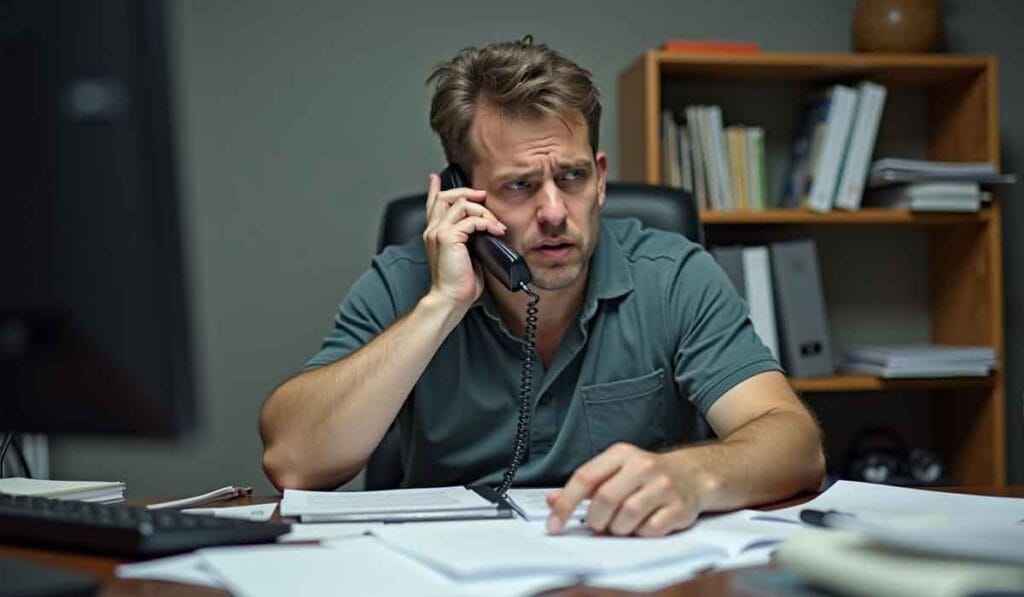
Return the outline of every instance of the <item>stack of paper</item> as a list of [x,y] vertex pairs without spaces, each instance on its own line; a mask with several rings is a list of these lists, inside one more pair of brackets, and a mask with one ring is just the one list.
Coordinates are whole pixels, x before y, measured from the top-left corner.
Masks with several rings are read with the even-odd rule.
[[31,479],[18,477],[14,478],[0,479],[0,493],[59,499],[64,500],[77,500],[98,503],[114,503],[124,501],[125,484],[121,482],[71,481]]
[[[520,517],[528,521],[546,520],[551,512],[546,501],[546,496],[556,488],[514,488],[509,490],[507,497],[511,506]],[[577,520],[585,518],[590,502],[589,498],[579,504],[571,517]]]
[[377,521],[400,522],[510,518],[513,510],[494,490],[487,487],[470,488],[455,486],[437,488],[352,492],[328,492],[293,490],[285,490],[281,505],[281,516],[299,516],[303,522],[366,522]]
[[872,188],[901,183],[951,181],[971,182],[986,184],[1012,184],[1017,180],[1014,174],[1000,174],[994,163],[988,162],[952,162],[889,158],[884,158],[874,161],[870,168],[868,186]]
[[907,209],[917,211],[967,212],[977,212],[983,203],[991,199],[991,193],[982,191],[978,182],[922,182],[893,185],[871,190],[865,195],[864,202],[867,206],[895,209]]
[[796,522],[800,511],[806,508],[844,514],[829,520],[839,521],[840,530],[806,531],[795,534],[780,546],[775,556],[778,564],[815,584],[843,594],[936,595],[963,595],[1022,588],[1024,582],[1024,499],[964,495],[844,481],[840,481],[819,497],[804,505],[756,515],[762,519]]
[[981,346],[910,345],[860,345],[847,348],[844,352],[843,370],[853,373],[864,373],[887,378],[987,376],[996,363],[996,356],[993,348]]

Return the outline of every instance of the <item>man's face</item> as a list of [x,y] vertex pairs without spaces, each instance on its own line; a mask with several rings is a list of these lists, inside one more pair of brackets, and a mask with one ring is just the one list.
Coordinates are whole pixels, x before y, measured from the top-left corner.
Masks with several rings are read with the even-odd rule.
[[600,208],[604,205],[607,158],[603,151],[593,156],[590,148],[587,128],[581,116],[569,120],[571,128],[561,119],[550,116],[526,120],[503,117],[494,109],[484,106],[478,110],[470,133],[477,160],[471,171],[472,187],[486,191],[485,206],[508,228],[504,241],[524,257],[532,273],[535,287],[547,290],[564,289],[578,280],[587,267],[598,238]]

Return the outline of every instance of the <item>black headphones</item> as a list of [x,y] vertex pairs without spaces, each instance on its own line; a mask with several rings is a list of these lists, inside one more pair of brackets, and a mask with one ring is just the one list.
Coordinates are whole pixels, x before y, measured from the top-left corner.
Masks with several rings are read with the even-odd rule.
[[845,478],[852,480],[901,485],[932,485],[945,482],[943,478],[944,468],[940,458],[932,451],[921,448],[908,449],[901,436],[893,428],[883,427],[864,428],[851,440],[844,460]]

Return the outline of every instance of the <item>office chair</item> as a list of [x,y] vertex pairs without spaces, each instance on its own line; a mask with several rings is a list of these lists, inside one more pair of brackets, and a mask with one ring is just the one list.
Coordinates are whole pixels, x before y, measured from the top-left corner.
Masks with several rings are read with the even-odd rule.
[[[704,244],[703,231],[696,206],[690,194],[680,189],[632,183],[608,183],[602,217],[618,218],[633,217],[639,219],[644,226],[678,233],[695,242]],[[426,225],[425,205],[426,195],[421,193],[396,199],[387,204],[381,224],[377,248],[379,252],[389,245],[404,243],[420,236]],[[366,478],[366,490],[393,489],[400,485],[403,475],[397,428],[393,425],[387,432],[367,463]],[[698,434],[703,437],[711,436],[705,424],[701,419]]]

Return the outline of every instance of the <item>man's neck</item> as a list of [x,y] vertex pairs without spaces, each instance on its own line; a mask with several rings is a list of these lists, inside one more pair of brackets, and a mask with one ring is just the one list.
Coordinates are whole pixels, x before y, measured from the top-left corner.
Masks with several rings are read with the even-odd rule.
[[[579,276],[569,287],[557,290],[532,289],[540,296],[536,337],[537,351],[544,365],[549,365],[565,333],[576,319],[585,298],[589,275],[590,263]],[[526,308],[531,297],[524,292],[510,292],[499,282],[488,275],[485,280],[499,314],[507,329],[517,336],[522,337],[524,333]]]

